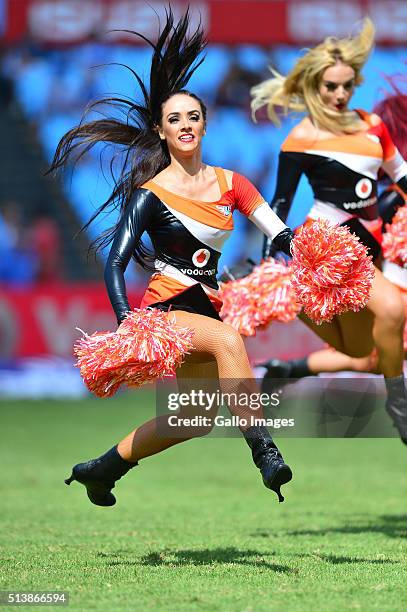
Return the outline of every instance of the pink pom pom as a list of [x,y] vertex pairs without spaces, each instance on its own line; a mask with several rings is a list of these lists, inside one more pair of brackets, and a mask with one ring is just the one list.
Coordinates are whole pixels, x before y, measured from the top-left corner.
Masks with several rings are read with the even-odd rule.
[[382,246],[383,250],[383,254],[385,258],[402,267],[407,266],[407,206],[403,206],[399,208],[394,216],[391,224],[386,224],[386,232],[383,236]]
[[136,309],[127,315],[120,327],[120,332],[85,335],[74,345],[74,351],[78,358],[77,363],[84,381],[89,390],[99,397],[108,397],[113,395],[122,384],[132,387],[138,387],[159,377],[171,376],[182,362],[184,356],[192,347],[193,329],[181,328],[171,321],[166,313],[156,309]]
[[297,299],[302,305],[306,314],[317,324],[331,321],[334,316],[350,310],[357,311],[365,306],[369,298],[374,272],[374,266],[365,246],[345,227],[332,225],[327,219],[304,224],[299,230],[292,243],[292,283]]
[[256,332],[256,328],[266,325],[273,321],[289,322],[297,316],[301,307],[297,303],[291,285],[291,271],[289,265],[270,259],[255,267],[252,273],[243,278],[223,284],[220,289],[220,296],[223,301],[223,305],[220,314],[224,322],[230,324],[244,336],[253,336]]

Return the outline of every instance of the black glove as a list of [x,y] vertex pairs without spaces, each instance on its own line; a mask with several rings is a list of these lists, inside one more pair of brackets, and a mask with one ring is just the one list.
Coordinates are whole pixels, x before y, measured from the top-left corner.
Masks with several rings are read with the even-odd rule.
[[274,257],[278,251],[282,251],[286,255],[290,257],[292,256],[291,249],[290,250],[291,243],[294,237],[294,232],[288,227],[283,230],[271,241],[269,238],[265,237],[263,248],[263,258]]
[[254,261],[248,258],[242,263],[237,264],[230,268],[225,267],[224,271],[220,277],[219,276],[219,281],[224,282],[228,282],[232,280],[236,280],[248,276],[253,270],[256,265]]
[[266,235],[264,235],[263,245],[262,256],[263,259],[267,259],[271,257],[275,257],[277,253],[277,248],[273,245],[273,241]]
[[379,212],[380,216],[383,220],[384,224],[391,223],[393,218],[399,207],[405,204],[404,200],[400,193],[394,190],[385,190],[381,195],[378,200]]

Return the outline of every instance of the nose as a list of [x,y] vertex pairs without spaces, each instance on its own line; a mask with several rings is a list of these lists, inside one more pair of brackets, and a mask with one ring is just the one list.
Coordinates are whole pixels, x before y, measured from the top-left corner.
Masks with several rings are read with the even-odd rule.
[[189,131],[192,129],[191,127],[189,118],[185,117],[187,118],[183,118],[183,119],[181,122],[181,130],[188,131]]
[[340,101],[346,99],[346,93],[347,93],[344,87],[343,86],[339,86],[337,90],[337,100]]

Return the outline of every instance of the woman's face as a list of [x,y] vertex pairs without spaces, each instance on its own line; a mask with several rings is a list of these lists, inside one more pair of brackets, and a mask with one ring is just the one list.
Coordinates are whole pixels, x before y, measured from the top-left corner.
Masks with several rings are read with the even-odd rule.
[[161,125],[158,129],[159,135],[161,139],[166,141],[170,154],[179,155],[185,155],[189,156],[197,150],[200,146],[202,138],[205,133],[205,123],[201,106],[198,100],[190,96],[183,94],[176,94],[163,104],[162,121]]
[[342,63],[338,63],[326,69],[323,73],[320,86],[319,91],[323,104],[331,110],[339,112],[344,112],[348,110],[348,104],[353,93],[355,84],[355,71],[348,65]]

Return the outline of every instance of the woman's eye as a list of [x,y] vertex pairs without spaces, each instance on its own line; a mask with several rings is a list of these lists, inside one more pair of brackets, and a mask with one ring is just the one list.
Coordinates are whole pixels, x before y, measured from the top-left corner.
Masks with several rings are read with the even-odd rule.
[[175,123],[177,120],[177,118],[175,117],[173,117],[169,119],[169,123]]
[[195,121],[199,121],[199,118],[201,118],[197,115],[193,116],[191,116],[191,120]]
[[331,92],[335,91],[336,87],[335,85],[331,84],[327,84],[326,86],[327,90]]
[[350,83],[346,83],[344,87],[346,89],[344,90],[350,91],[353,87],[353,82],[348,82]]

